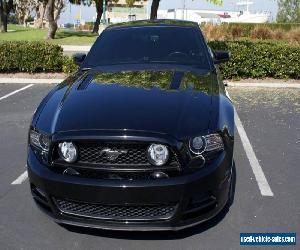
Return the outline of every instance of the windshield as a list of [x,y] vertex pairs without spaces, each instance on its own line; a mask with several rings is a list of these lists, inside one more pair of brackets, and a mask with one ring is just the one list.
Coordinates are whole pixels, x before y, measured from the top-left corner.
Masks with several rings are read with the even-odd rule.
[[94,45],[84,62],[83,67],[94,67],[104,65],[142,63],[161,63],[170,64],[193,65],[203,69],[209,69],[209,63],[207,55],[207,48],[199,30],[189,27],[135,27],[133,28],[114,29],[103,32]]

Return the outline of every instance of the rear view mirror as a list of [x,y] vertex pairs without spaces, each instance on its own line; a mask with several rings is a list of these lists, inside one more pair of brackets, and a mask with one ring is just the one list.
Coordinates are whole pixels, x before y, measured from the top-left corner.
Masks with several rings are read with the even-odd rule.
[[223,63],[228,61],[230,60],[230,56],[229,52],[225,51],[213,51],[214,57],[214,63],[217,64]]
[[74,61],[76,65],[80,66],[81,64],[84,60],[86,58],[86,54],[84,53],[77,53],[73,55],[73,61]]

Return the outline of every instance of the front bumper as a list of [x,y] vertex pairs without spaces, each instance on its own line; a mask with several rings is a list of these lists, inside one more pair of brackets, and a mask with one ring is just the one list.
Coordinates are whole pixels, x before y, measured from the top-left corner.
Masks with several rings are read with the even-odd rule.
[[[39,162],[31,148],[29,148],[27,165],[32,194],[35,200],[42,210],[52,217],[58,223],[95,228],[119,230],[136,230],[140,231],[147,230],[179,230],[205,221],[213,217],[220,212],[227,202],[231,177],[232,159],[226,156],[224,152],[208,166],[192,174],[167,179],[155,180],[124,181],[98,180],[64,175],[55,173]],[[174,212],[170,218],[157,220],[107,220],[85,217],[72,214],[68,214],[59,209],[54,199],[57,198],[88,203],[105,204],[124,205],[133,204],[137,205],[154,204],[174,204],[175,208]]]

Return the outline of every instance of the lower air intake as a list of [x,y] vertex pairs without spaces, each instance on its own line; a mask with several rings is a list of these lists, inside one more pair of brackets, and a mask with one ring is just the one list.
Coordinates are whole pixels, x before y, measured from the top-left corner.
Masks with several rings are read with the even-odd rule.
[[114,220],[127,220],[125,221],[134,220],[163,220],[170,219],[174,215],[176,206],[174,205],[110,205],[105,205],[94,203],[85,203],[76,201],[72,201],[60,199],[55,199],[55,202],[59,210],[63,213],[77,216],[93,218],[97,219]]

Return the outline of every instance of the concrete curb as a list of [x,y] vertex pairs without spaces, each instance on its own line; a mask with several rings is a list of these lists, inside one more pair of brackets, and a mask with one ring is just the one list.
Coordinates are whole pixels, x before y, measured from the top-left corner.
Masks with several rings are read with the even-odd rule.
[[89,52],[91,47],[92,46],[84,46],[68,45],[61,45],[61,48],[62,46],[64,52]]
[[[262,83],[240,82],[224,82],[226,83],[228,87],[252,87],[273,88],[295,88],[300,89],[300,83],[266,83],[260,82]],[[60,83],[65,79],[47,79],[27,78],[0,78],[0,84],[8,83],[9,85],[10,83],[17,84],[56,84]]]
[[254,82],[226,82],[228,87],[254,87],[271,88],[300,88],[300,83],[278,83],[280,82],[274,83],[268,83],[260,82],[262,83]]
[[60,83],[65,79],[43,79],[21,78],[0,78],[0,84],[8,83],[9,84],[56,84]]

